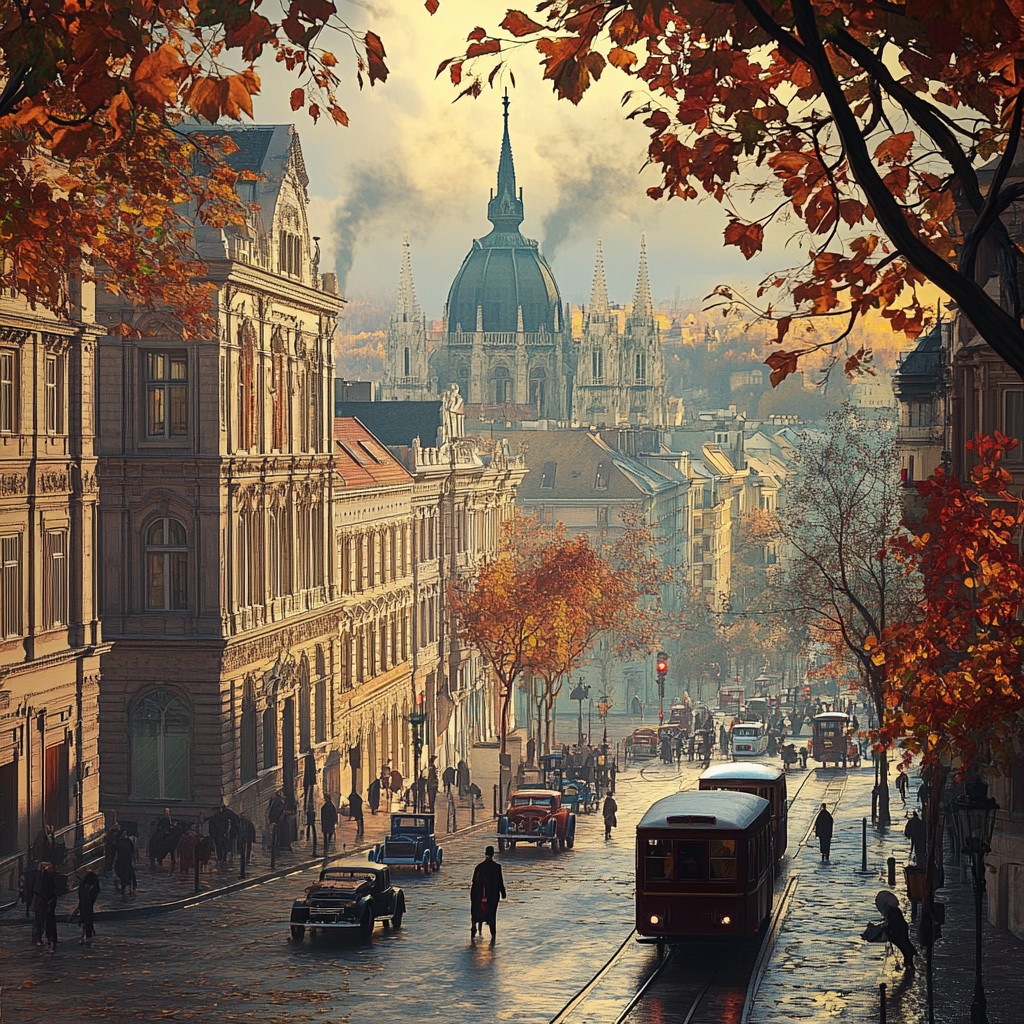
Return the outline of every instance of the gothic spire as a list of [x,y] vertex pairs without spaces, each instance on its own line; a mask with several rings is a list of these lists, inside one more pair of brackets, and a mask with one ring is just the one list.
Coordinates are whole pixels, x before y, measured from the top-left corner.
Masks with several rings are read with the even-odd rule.
[[422,315],[416,299],[412,275],[409,238],[406,233],[403,240],[403,252],[397,300],[396,317],[398,321],[417,322]]
[[591,301],[590,306],[590,316],[592,320],[597,321],[606,319],[609,312],[609,305],[603,261],[602,241],[599,237],[597,243],[596,258]]
[[636,290],[632,310],[632,318],[637,320],[653,316],[653,305],[649,283],[646,251],[645,236],[641,236],[640,258]]
[[497,180],[497,188],[488,205],[488,218],[496,230],[509,231],[516,231],[523,220],[523,206],[521,198],[517,193],[514,164],[509,133],[509,109],[510,101],[506,90],[503,99],[503,134]]

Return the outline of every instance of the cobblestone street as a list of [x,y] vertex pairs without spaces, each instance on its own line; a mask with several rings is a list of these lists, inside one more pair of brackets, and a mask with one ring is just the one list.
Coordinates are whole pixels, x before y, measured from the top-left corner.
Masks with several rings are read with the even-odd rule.
[[693,786],[700,771],[684,763],[682,771],[660,764],[619,774],[619,828],[605,845],[600,815],[580,815],[575,849],[555,856],[528,848],[501,855],[510,900],[499,910],[497,943],[468,939],[469,879],[492,833],[490,823],[446,843],[444,869],[428,879],[408,871],[396,871],[396,883],[405,888],[410,909],[400,933],[376,931],[374,945],[365,947],[348,936],[307,938],[300,946],[286,940],[289,904],[314,875],[308,870],[180,912],[135,920],[98,922],[99,937],[90,951],[77,945],[77,927],[60,924],[61,945],[53,958],[32,947],[25,925],[0,929],[3,1020],[60,1022],[94,1018],[114,1023],[138,1019],[294,1021],[547,1021],[616,949],[633,925],[633,828],[650,803],[675,789]]

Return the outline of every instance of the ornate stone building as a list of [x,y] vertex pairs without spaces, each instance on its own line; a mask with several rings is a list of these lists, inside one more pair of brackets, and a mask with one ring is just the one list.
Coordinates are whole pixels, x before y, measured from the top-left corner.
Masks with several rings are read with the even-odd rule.
[[93,401],[95,344],[101,330],[94,324],[94,287],[72,280],[69,316],[55,317],[8,293],[0,295],[0,895],[16,887],[20,865],[40,828],[51,824],[78,864],[83,847],[102,832],[97,751],[100,656],[105,650],[95,603],[93,562],[97,499]]
[[408,236],[404,241],[396,310],[389,320],[387,333],[383,376],[379,388],[380,401],[412,400],[417,401],[426,400],[437,395],[436,384],[431,381],[428,364],[426,319],[417,302],[413,283]]
[[618,317],[612,315],[609,303],[600,241],[597,251],[592,297],[578,351],[576,382],[573,397],[573,418],[578,425],[599,427],[638,426],[663,426],[668,422],[664,363],[659,327],[654,318],[644,241],[642,239],[637,283],[632,307],[620,332]]
[[102,619],[115,645],[106,657],[100,702],[104,808],[141,820],[168,803],[183,813],[207,812],[222,801],[261,816],[269,791],[297,784],[299,759],[311,751],[320,770],[326,768],[339,731],[334,699],[340,672],[341,642],[337,627],[338,574],[331,544],[331,509],[338,484],[333,440],[331,336],[341,303],[332,274],[320,278],[306,218],[306,176],[297,134],[292,126],[217,127],[208,131],[230,133],[239,147],[231,162],[261,178],[238,183],[244,198],[258,205],[245,228],[197,231],[198,251],[208,266],[219,333],[214,340],[185,342],[173,317],[131,309],[105,295],[99,317],[109,329],[124,321],[139,331],[139,337],[106,336],[99,345],[100,598]]

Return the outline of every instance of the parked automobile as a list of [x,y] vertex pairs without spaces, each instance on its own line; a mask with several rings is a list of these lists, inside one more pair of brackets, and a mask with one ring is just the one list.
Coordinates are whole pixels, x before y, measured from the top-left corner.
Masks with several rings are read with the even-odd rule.
[[625,750],[626,758],[640,759],[657,757],[659,744],[657,731],[648,727],[641,727],[634,730],[630,737],[625,741]]
[[307,927],[313,933],[319,930],[358,929],[363,940],[371,943],[375,921],[381,920],[385,927],[400,928],[406,909],[404,891],[392,885],[388,866],[364,861],[349,860],[337,863],[323,869],[318,880],[307,886],[304,897],[293,902],[290,918],[291,939],[302,941]]
[[428,813],[413,814],[403,813],[393,813],[390,820],[390,832],[382,842],[369,851],[367,859],[379,864],[413,866],[427,874],[442,867],[443,851],[437,844],[435,836],[435,815]]
[[510,795],[508,810],[498,818],[498,850],[515,849],[517,843],[536,843],[538,848],[549,842],[554,852],[574,846],[576,817],[562,802],[562,792],[554,790],[525,789],[514,792]]
[[563,779],[561,784],[562,792],[562,805],[569,808],[574,814],[582,813],[591,813],[597,810],[599,802],[595,792],[588,781],[583,779]]

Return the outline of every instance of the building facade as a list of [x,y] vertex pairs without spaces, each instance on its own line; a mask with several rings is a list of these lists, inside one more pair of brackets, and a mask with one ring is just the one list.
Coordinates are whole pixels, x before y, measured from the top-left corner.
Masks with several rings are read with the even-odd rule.
[[318,770],[325,768],[340,729],[332,700],[340,675],[341,644],[337,626],[338,575],[331,544],[331,513],[337,478],[333,440],[331,336],[341,303],[330,275],[319,278],[306,217],[306,176],[297,134],[291,126],[217,127],[240,146],[232,162],[260,177],[237,186],[256,207],[244,229],[198,230],[197,243],[215,289],[216,338],[186,342],[172,316],[128,309],[110,295],[100,303],[99,318],[110,330],[125,322],[135,331],[100,340],[98,374],[100,614],[115,644],[106,656],[100,704],[103,803],[106,809],[143,821],[158,807],[173,805],[179,813],[203,814],[224,802],[259,816],[271,791],[296,786],[300,759],[312,751]]
[[45,312],[8,293],[0,296],[0,892],[16,889],[20,867],[40,829],[51,825],[78,865],[88,844],[102,833],[98,766],[98,703],[101,657],[105,649],[95,598],[94,575],[97,493],[94,441],[94,359],[99,329],[94,322],[94,286],[71,280],[70,312],[62,318]]

